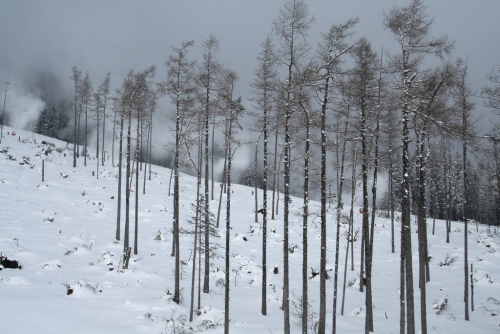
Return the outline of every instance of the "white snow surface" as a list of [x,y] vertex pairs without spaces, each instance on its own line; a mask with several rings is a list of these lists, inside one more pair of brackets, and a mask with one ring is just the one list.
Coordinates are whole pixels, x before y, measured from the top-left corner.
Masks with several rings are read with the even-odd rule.
[[[201,295],[201,308],[192,323],[188,322],[190,298],[193,235],[182,234],[180,241],[180,257],[183,262],[181,280],[182,300],[179,306],[171,300],[174,287],[174,259],[171,255],[172,197],[168,197],[170,170],[153,165],[153,180],[146,182],[146,194],[142,195],[142,172],[140,181],[138,255],[132,255],[128,270],[121,270],[123,246],[124,210],[122,214],[122,241],[115,241],[117,197],[117,168],[112,167],[109,159],[100,167],[99,179],[91,175],[96,169],[96,161],[92,155],[87,159],[87,167],[83,167],[83,158],[79,158],[77,168],[72,167],[72,146],[60,141],[19,130],[12,136],[12,128],[4,127],[0,158],[0,252],[9,259],[20,261],[23,269],[4,269],[0,271],[0,333],[185,333],[194,332],[223,333],[224,287],[216,281],[224,277],[225,195],[221,215],[219,256],[211,259],[210,293]],[[469,262],[474,264],[474,312],[470,312],[470,321],[464,321],[463,223],[453,221],[450,244],[445,243],[445,222],[436,220],[436,233],[432,235],[432,219],[428,219],[431,282],[427,283],[427,316],[429,333],[500,333],[500,327],[500,260],[500,237],[486,226],[469,224]],[[268,219],[268,316],[260,315],[262,239],[260,227],[254,220],[252,188],[234,184],[231,199],[231,270],[230,333],[279,333],[283,331],[282,291],[283,275],[283,213],[278,213],[276,220]],[[400,223],[396,222],[396,253],[391,253],[390,220],[378,217],[375,228],[373,274],[374,333],[399,333],[399,239]],[[359,292],[360,239],[355,244],[355,271],[347,270],[347,282],[356,280],[355,284],[346,288],[345,313],[340,316],[346,240],[344,236],[347,226],[341,225],[337,333],[363,333],[365,320],[364,293]],[[290,256],[290,283],[292,314],[298,313],[293,307],[301,295],[302,235],[301,198],[293,198],[290,211],[290,246],[298,245]],[[310,202],[309,247],[309,268],[319,269],[320,240],[319,202]],[[187,221],[192,214],[190,207],[196,196],[196,178],[186,175],[180,175],[180,228],[191,229]],[[412,223],[412,235],[416,329],[420,331],[420,293],[418,287],[418,258],[416,225]],[[328,228],[327,268],[334,268],[335,234],[335,211],[332,206],[327,212]],[[310,313],[316,316],[319,311],[319,275],[309,280]],[[332,280],[327,281],[327,332],[332,332],[333,272],[329,272]],[[437,314],[433,306],[443,300],[448,295],[446,309]],[[299,319],[291,316],[292,333],[300,333]],[[448,255],[458,258],[449,266],[438,266]],[[355,230],[361,226],[361,214],[355,208]],[[55,144],[51,153],[42,153],[47,147],[42,140]],[[219,195],[210,204],[211,211],[216,215]],[[134,211],[131,207],[131,246],[133,242]],[[42,158],[45,159],[45,182],[42,182]],[[273,273],[274,266],[278,266],[278,274]]]

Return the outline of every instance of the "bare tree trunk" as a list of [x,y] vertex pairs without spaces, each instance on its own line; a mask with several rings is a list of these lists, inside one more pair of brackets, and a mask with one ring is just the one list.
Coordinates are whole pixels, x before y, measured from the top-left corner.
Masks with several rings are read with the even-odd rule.
[[87,142],[88,124],[88,112],[87,114],[88,108],[88,101],[86,97],[85,110],[85,132],[84,143],[85,147],[84,160],[84,166],[86,166],[87,154],[87,147],[88,149]]
[[222,185],[220,188],[220,193],[218,209],[216,225],[216,228],[219,228],[220,215],[222,203],[222,200],[223,190],[226,184],[227,163],[227,149],[225,149],[224,165],[223,170],[222,181]]
[[[77,104],[79,84],[80,84],[81,73],[75,66],[72,68],[73,74],[70,78],[74,81],[75,97],[74,104],[75,102],[74,109],[74,120],[73,143],[73,168],[76,168],[77,148],[78,138],[77,134],[78,124],[77,122],[79,114],[78,113],[78,102]],[[5,105],[7,90],[7,82],[6,85],[4,103],[4,113],[5,111]],[[2,119],[2,131],[3,129],[3,123],[5,123],[5,116]],[[0,143],[1,141],[1,135],[0,137]]]
[[113,137],[112,144],[112,164],[113,168],[115,166],[114,161],[115,144],[116,138],[115,139],[116,118],[117,112],[116,103],[115,106],[114,118],[113,125],[113,134],[112,139]]
[[432,235],[436,234],[435,233],[435,224],[436,220],[437,204],[437,196],[436,192],[432,192],[432,196],[433,206],[433,220]]
[[444,189],[445,196],[444,201],[444,213],[445,217],[446,235],[446,243],[449,243],[449,236],[450,232],[449,223],[449,202],[448,183],[447,166],[446,157],[446,153],[444,149],[443,150],[443,167]]
[[204,219],[205,236],[204,240],[205,244],[204,272],[204,276],[203,293],[209,293],[209,272],[210,268],[209,233],[209,223],[210,225],[209,216],[209,163],[209,112],[208,108],[209,90],[207,90],[207,107],[205,119],[205,196],[204,194],[205,199],[204,204],[205,204]]
[[[326,244],[327,233],[326,210],[326,113],[328,98],[330,74],[330,69],[328,65],[327,69],[327,73],[325,77],[324,92],[322,103],[321,116],[321,172],[320,189],[321,193],[320,202],[320,224],[321,228],[320,253],[320,304],[318,333],[323,334],[325,333],[326,323]],[[333,291],[335,291],[333,301],[334,306],[333,321],[333,327],[335,333],[336,319],[336,300],[337,296],[335,286]],[[328,56],[328,61],[331,62],[331,55]]]
[[257,179],[258,173],[258,144],[260,140],[262,133],[261,133],[258,138],[255,144],[254,165],[253,177],[254,187],[254,197],[255,201],[254,202],[255,206],[254,211],[254,218],[255,223],[258,223],[258,177]]
[[173,301],[178,304],[180,303],[180,284],[179,280],[180,270],[179,239],[180,238],[179,231],[179,203],[180,199],[179,188],[179,166],[180,136],[180,127],[181,117],[180,113],[181,105],[179,88],[180,86],[180,72],[177,73],[176,109],[175,132],[175,141],[174,164],[174,184],[173,217],[173,250],[175,258],[175,281]]
[[[343,208],[343,199],[342,195],[344,180],[345,153],[346,149],[346,134],[348,126],[348,119],[347,117],[342,147],[342,152],[340,168],[340,178],[337,190],[336,224],[336,239],[335,262],[334,285],[334,295],[333,318],[333,328],[332,332],[335,333],[336,331],[336,313],[337,307],[336,303],[338,294],[337,290],[339,258],[340,244],[340,239],[341,211]],[[350,222],[347,244],[346,249],[346,254],[344,276],[343,293],[341,309],[341,316],[344,312],[345,295],[346,279],[347,265],[349,249],[349,237],[351,230],[352,222]],[[337,149],[338,147],[338,141],[337,143]],[[346,116],[349,117],[349,114]]]
[[77,149],[76,157],[79,158],[80,156],[80,133],[81,135],[80,127],[81,107],[81,101],[79,104],[77,119],[77,139],[76,143]]
[[425,180],[425,159],[424,155],[426,154],[425,141],[425,135],[426,127],[424,124],[424,129],[419,135],[417,132],[417,150],[419,163],[417,167],[419,192],[417,201],[418,209],[418,234],[419,268],[420,307],[421,313],[421,330],[422,334],[427,334],[427,320],[426,313],[427,309],[426,304],[426,269],[427,255],[426,244],[427,232],[425,195],[426,197]]
[[[395,239],[394,218],[394,214],[395,210],[394,203],[393,179],[393,172],[392,153],[389,153],[389,188],[390,208],[391,230],[391,253],[395,253]],[[391,147],[390,147],[388,152],[392,152]]]
[[309,200],[309,169],[310,147],[310,143],[309,139],[310,135],[310,121],[308,112],[305,112],[306,120],[305,156],[304,161],[304,179],[303,210],[302,233],[302,245],[303,249],[302,256],[303,263],[302,264],[302,298],[301,302],[302,314],[301,320],[302,324],[302,333],[307,334],[308,310],[308,239],[308,218],[309,212],[308,208]]
[[[354,234],[354,204],[355,200],[356,182],[356,159],[357,153],[354,144],[352,146],[353,157],[352,158],[352,165],[351,188],[351,196],[350,217],[350,221],[352,226],[351,229]],[[354,235],[352,234],[350,239],[351,247],[351,271],[355,271],[354,264],[354,256],[353,252],[354,246]],[[360,276],[360,280],[362,281],[362,276]],[[361,249],[361,253],[363,253],[363,249]]]
[[404,259],[404,266],[406,299],[407,333],[410,334],[415,334],[414,305],[413,276],[412,264],[410,212],[410,188],[409,171],[410,167],[409,156],[409,143],[411,139],[409,138],[408,115],[408,101],[405,101],[405,106],[403,116],[403,162],[402,203],[402,211],[401,220],[402,224],[401,231],[401,248],[402,256]]
[[76,168],[77,154],[78,136],[77,132],[78,126],[77,121],[78,117],[77,104],[77,95],[75,91],[75,118],[74,122],[73,147],[73,168]]
[[463,161],[462,172],[464,197],[463,204],[464,235],[464,291],[465,313],[465,320],[469,322],[469,290],[468,292],[469,285],[468,281],[469,277],[468,269],[468,222],[467,215],[468,205],[467,164],[467,141],[466,137],[467,129],[467,119],[465,110],[464,108],[463,117],[463,148],[462,146]]
[[139,221],[138,223],[139,195],[139,153],[140,145],[139,147],[140,137],[140,120],[141,118],[138,111],[137,119],[136,144],[136,148],[135,159],[136,163],[135,172],[135,219],[134,250],[134,254],[137,255],[138,253],[138,229]]
[[[377,118],[375,130],[375,140],[374,147],[375,145],[373,179],[372,190],[372,208],[371,215],[370,238],[368,243],[369,247],[369,251],[367,252],[366,263],[366,281],[367,285],[366,294],[366,308],[371,310],[367,315],[366,319],[365,332],[373,332],[373,318],[372,285],[372,266],[373,260],[374,238],[375,216],[377,208],[377,194],[378,166],[379,132],[380,110],[380,89],[379,91],[379,98],[377,110]],[[381,83],[379,79],[379,90],[381,86]]]
[[284,147],[283,150],[281,152],[279,159],[277,173],[277,189],[276,208],[276,215],[278,215],[279,211],[280,193],[280,182],[281,166],[281,162],[285,151]]
[[[192,266],[191,289],[191,295],[190,310],[189,321],[191,322],[193,321],[194,301],[195,282],[196,264],[197,251],[198,243],[197,245],[198,239],[198,227],[199,211],[199,207],[197,203],[196,205],[195,222],[195,229],[194,234],[195,236],[193,246],[193,257]],[[199,186],[197,189],[197,200],[199,197]],[[198,199],[197,202],[198,204]]]
[[[200,213],[199,219],[196,223],[200,224],[201,220],[201,206],[200,197],[201,197],[199,193],[201,190],[203,158],[202,147],[203,149],[202,133],[201,128],[198,132],[199,141],[198,142],[198,168],[197,191],[198,195],[197,200],[197,209]],[[201,249],[202,241],[201,234],[204,233],[201,229],[201,225],[199,225],[200,228],[200,236],[198,242],[199,255],[198,258],[198,300],[197,309],[199,310],[201,307],[201,267],[202,269],[201,262]]]
[[277,166],[278,146],[278,142],[279,116],[279,112],[277,112],[277,116],[275,133],[275,137],[274,158],[273,179],[273,183],[272,204],[272,214],[271,219],[274,220],[275,218],[275,196],[276,192],[279,192],[279,186],[277,188],[277,181],[279,185],[279,174],[277,176]]
[[97,171],[96,176],[97,180],[99,177],[99,143],[100,145],[99,138],[99,122],[100,124],[99,115],[99,106],[97,106],[97,110],[96,115],[97,119],[96,140],[96,156],[97,168],[96,166]]
[[148,148],[150,144],[150,132],[148,131],[147,135],[146,146],[146,150],[145,154],[146,154],[145,160],[145,164],[143,180],[143,194],[147,193],[146,192],[146,188],[147,170],[147,161],[151,160],[150,159],[149,152]]
[[467,155],[467,149],[469,133],[470,130],[469,125],[470,111],[474,108],[474,104],[469,102],[469,97],[473,95],[473,93],[466,81],[467,73],[467,63],[460,60],[457,63],[459,75],[456,85],[457,93],[457,99],[462,112],[462,159],[462,164],[463,198],[463,210],[464,232],[464,286],[465,320],[469,322],[469,288],[468,245],[468,207],[469,203],[468,192],[468,186]]
[[367,113],[366,107],[364,102],[362,102],[361,111],[361,131],[362,177],[363,210],[362,225],[362,251],[360,275],[361,280],[360,285],[360,290],[362,291],[364,285],[366,285],[365,302],[366,313],[365,322],[365,333],[372,332],[373,330],[373,313],[371,287],[371,272],[370,274],[371,258],[370,231],[369,224],[368,199],[368,162],[369,156],[367,145],[366,131],[367,131],[366,125]]
[[212,151],[211,158],[211,199],[213,202],[214,198],[214,165],[215,145],[214,139],[215,135],[215,114],[213,117],[212,131],[211,146],[211,153]]
[[232,134],[232,127],[233,117],[231,114],[229,124],[229,133],[226,140],[228,153],[227,170],[227,190],[226,213],[226,239],[225,262],[225,295],[224,330],[224,334],[229,334],[229,321],[230,307],[229,303],[230,299],[230,231],[231,227],[230,220],[231,189],[231,174],[232,150],[231,146]]
[[[284,333],[290,333],[290,320],[289,297],[289,256],[288,252],[289,244],[289,212],[290,190],[290,162],[291,144],[289,124],[291,116],[291,110],[287,110],[287,114],[285,116],[285,144],[284,151],[285,149],[284,162],[284,232],[283,255],[283,263],[284,267],[283,280],[283,299],[284,321]],[[287,100],[291,101],[290,95]],[[288,89],[288,96],[290,93],[290,89]],[[289,79],[291,82],[291,77]]]
[[118,186],[117,203],[118,201],[117,210],[117,217],[116,236],[116,240],[120,240],[120,228],[121,220],[120,222],[121,208],[121,199],[122,177],[122,158],[123,154],[122,150],[123,136],[123,126],[124,120],[123,116],[121,117],[120,118],[120,135],[119,156],[119,161],[118,182]]
[[130,212],[130,182],[129,182],[131,171],[130,161],[131,145],[131,125],[132,119],[131,110],[129,110],[127,116],[128,120],[127,137],[127,148],[126,155],[127,153],[126,162],[126,197],[125,202],[126,206],[125,211],[126,211],[125,222],[124,248],[124,259],[129,247],[129,238],[130,218],[129,216]]
[[103,124],[102,129],[103,127],[102,140],[102,153],[101,151],[102,159],[102,166],[104,166],[105,156],[105,145],[104,147],[105,139],[105,127],[106,113],[106,109],[107,99],[105,95],[105,98],[103,106]]
[[[406,326],[406,317],[405,296],[405,278],[406,280],[405,271],[405,258],[403,253],[404,241],[403,237],[401,236],[401,242],[400,263],[400,289],[399,293],[400,297],[400,334],[404,334]],[[401,235],[403,234],[403,227],[401,224]]]
[[150,158],[149,163],[149,180],[151,180],[151,173],[152,155],[152,141],[153,137],[152,136],[153,123],[152,116],[152,112],[150,115],[150,130],[149,137],[150,135],[149,150],[149,160]]

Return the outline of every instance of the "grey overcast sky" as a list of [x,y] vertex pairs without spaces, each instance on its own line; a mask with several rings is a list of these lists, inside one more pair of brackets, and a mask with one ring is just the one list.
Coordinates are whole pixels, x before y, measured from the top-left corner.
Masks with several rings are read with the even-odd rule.
[[[114,88],[119,86],[124,75],[131,69],[139,70],[154,63],[158,68],[156,80],[164,79],[166,73],[164,63],[171,50],[170,45],[178,46],[182,40],[196,40],[190,55],[192,59],[201,59],[201,42],[212,32],[220,41],[219,60],[240,75],[236,94],[248,97],[260,44],[270,31],[272,19],[276,18],[285,0],[148,0],[144,1],[114,0],[0,0],[0,82],[10,81],[14,86],[22,86],[34,72],[40,69],[53,73],[60,80],[68,95],[72,90],[70,78],[71,67],[75,65],[84,72],[88,70],[95,87],[100,84],[109,70]],[[493,67],[500,66],[500,0],[427,0],[428,15],[435,18],[433,33],[436,37],[445,34],[457,42],[453,57],[469,57],[470,78],[476,91],[488,83],[485,77]],[[310,32],[310,43],[315,47],[320,31],[324,31],[333,23],[340,23],[351,17],[359,17],[361,21],[357,28],[358,37],[366,35],[376,50],[390,50],[396,48],[392,36],[382,28],[383,11],[388,12],[393,5],[409,4],[409,0],[313,0],[308,2],[310,14],[316,17],[316,21]],[[480,102],[478,109],[485,110]]]

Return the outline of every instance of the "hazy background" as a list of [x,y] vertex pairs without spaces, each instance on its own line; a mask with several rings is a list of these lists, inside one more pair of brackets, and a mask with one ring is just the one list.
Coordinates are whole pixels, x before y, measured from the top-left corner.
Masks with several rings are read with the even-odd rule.
[[[200,58],[202,41],[212,32],[220,41],[221,49],[219,56],[220,61],[239,74],[238,95],[248,95],[256,62],[255,58],[260,50],[259,45],[270,31],[272,18],[276,18],[285,1],[253,0],[224,0],[184,1],[162,0],[135,1],[92,0],[86,1],[72,0],[16,1],[0,0],[0,82],[9,81],[15,86],[32,85],[34,80],[34,71],[41,70],[51,73],[60,80],[64,93],[71,93],[70,68],[75,65],[84,72],[88,70],[95,86],[101,83],[108,71],[112,73],[112,85],[117,87],[129,69],[139,70],[154,63],[158,66],[157,80],[166,76],[164,63],[171,51],[170,45],[178,46],[182,40],[194,39],[196,43],[191,54],[192,59]],[[486,84],[485,75],[494,67],[500,65],[500,0],[433,0],[427,2],[429,16],[436,18],[433,31],[437,35],[447,34],[456,44],[455,56],[469,57],[470,76],[477,89]],[[339,23],[351,17],[359,17],[361,21],[357,29],[359,36],[366,35],[376,50],[395,48],[392,36],[382,28],[382,14],[395,4],[402,5],[410,1],[385,0],[371,1],[358,0],[352,1],[317,0],[308,2],[311,15],[315,15],[316,21],[310,32],[310,42],[314,47],[319,38],[319,31],[324,31],[333,23]]]
[[[171,45],[177,46],[184,40],[196,40],[189,57],[194,60],[201,58],[201,42],[210,34],[214,34],[220,41],[219,61],[227,67],[236,71],[241,79],[237,83],[235,95],[242,96],[245,105],[250,108],[249,99],[257,55],[260,51],[260,44],[271,30],[271,22],[278,14],[285,0],[211,0],[185,1],[163,0],[132,1],[128,0],[72,0],[16,1],[0,0],[0,86],[3,92],[5,81],[11,82],[7,99],[7,111],[10,116],[10,124],[15,127],[30,127],[44,103],[38,98],[71,99],[73,88],[70,77],[72,65],[84,72],[89,71],[94,88],[101,84],[107,72],[111,72],[111,91],[119,87],[126,73],[131,69],[140,70],[152,64],[157,64],[156,81],[166,78],[165,62],[171,51]],[[453,56],[469,59],[470,78],[476,91],[488,83],[485,77],[493,67],[500,66],[500,0],[433,0],[427,2],[429,16],[435,18],[433,34],[437,36],[446,34],[457,43]],[[352,17],[359,17],[361,21],[357,28],[358,37],[365,35],[376,50],[392,51],[397,47],[391,35],[382,28],[383,11],[388,12],[393,5],[405,5],[410,1],[386,0],[371,1],[365,0],[344,1],[334,0],[308,1],[310,13],[317,19],[309,34],[310,44],[315,48],[321,31],[326,31],[332,23],[340,23]],[[167,124],[167,116],[172,109],[168,98],[162,98],[157,109],[158,124]],[[490,111],[478,100],[476,113],[485,113],[484,127],[490,125]],[[155,131],[155,141],[162,144],[172,138],[164,131]],[[239,155],[248,156],[252,148],[242,148]],[[244,166],[248,161],[238,160]],[[3,105],[3,93],[0,98]]]

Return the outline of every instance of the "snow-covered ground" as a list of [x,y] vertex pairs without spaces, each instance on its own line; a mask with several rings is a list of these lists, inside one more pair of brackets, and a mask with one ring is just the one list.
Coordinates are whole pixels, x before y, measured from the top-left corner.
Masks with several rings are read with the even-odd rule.
[[[16,131],[16,136],[11,136],[12,128],[4,127],[4,137],[0,146],[0,251],[5,257],[22,263],[22,269],[5,269],[0,272],[0,333],[181,333],[204,331],[215,333],[223,333],[224,286],[218,280],[224,277],[223,239],[225,222],[221,219],[219,256],[211,260],[210,293],[201,295],[202,308],[191,324],[188,320],[190,296],[193,235],[183,234],[180,241],[182,303],[178,305],[171,300],[174,286],[174,264],[171,252],[172,197],[168,197],[170,170],[154,166],[152,180],[146,183],[146,195],[142,195],[142,174],[140,190],[138,255],[132,255],[128,270],[121,270],[123,243],[115,241],[117,196],[117,168],[113,168],[109,160],[100,168],[99,179],[91,174],[96,171],[96,160],[91,156],[83,167],[83,157],[79,159],[77,168],[72,168],[72,145],[24,131]],[[444,221],[436,221],[436,233],[432,235],[429,221],[430,281],[427,285],[428,333],[500,333],[500,236],[488,233],[487,226],[469,225],[469,262],[474,265],[474,309],[468,322],[464,320],[463,286],[463,223],[453,221],[450,244],[446,244]],[[280,309],[282,284],[282,213],[274,220],[268,220],[268,316],[260,315],[261,254],[262,242],[259,224],[254,223],[252,188],[236,185],[232,194],[231,269],[231,333],[280,333],[283,329],[283,313]],[[399,333],[399,223],[396,223],[396,253],[391,253],[390,238],[390,221],[378,217],[374,240],[373,291],[375,333]],[[359,291],[358,279],[360,252],[359,239],[355,244],[355,272],[348,266],[347,281],[356,283],[346,289],[345,314],[340,316],[341,289],[339,295],[337,323],[338,333],[361,333],[364,329],[364,294]],[[302,249],[301,244],[301,199],[294,198],[291,205],[290,244],[299,246],[290,255],[291,290],[292,305],[296,305],[301,294]],[[319,264],[319,203],[312,201],[309,231],[309,268],[319,269]],[[181,228],[189,229],[190,205],[195,200],[196,180],[192,176],[181,175]],[[328,266],[333,269],[335,240],[334,210],[328,211]],[[309,280],[310,311],[316,315],[319,311],[319,275]],[[333,279],[327,282],[327,332],[331,331]],[[344,274],[345,238],[341,237],[339,288]],[[416,225],[412,228],[414,269],[418,264]],[[420,296],[416,287],[415,294],[416,327],[419,331]],[[292,317],[292,333],[300,332],[299,318]],[[450,266],[440,266],[447,256],[457,259]],[[447,304],[442,312],[432,306],[446,300]],[[361,215],[355,210],[355,228],[360,227]],[[211,211],[217,213],[218,200],[210,202]],[[42,159],[45,159],[45,182],[42,182]],[[50,146],[41,141],[55,144],[50,153],[45,154]],[[418,273],[414,270],[414,283],[418,287]],[[279,273],[272,272],[276,265]]]

